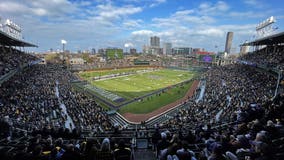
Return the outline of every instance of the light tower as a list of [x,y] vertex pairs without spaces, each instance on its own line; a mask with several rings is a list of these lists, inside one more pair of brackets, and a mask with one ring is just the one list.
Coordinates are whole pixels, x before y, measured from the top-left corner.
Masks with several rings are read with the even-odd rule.
[[126,43],[124,45],[126,51],[125,51],[127,55],[128,51],[128,48],[135,46],[130,42]]
[[125,50],[126,55],[128,53],[128,49],[127,49],[129,46],[129,44],[127,43],[124,44]]
[[63,39],[61,41],[62,46],[62,50],[63,54],[65,50],[65,46],[67,43],[67,41]]

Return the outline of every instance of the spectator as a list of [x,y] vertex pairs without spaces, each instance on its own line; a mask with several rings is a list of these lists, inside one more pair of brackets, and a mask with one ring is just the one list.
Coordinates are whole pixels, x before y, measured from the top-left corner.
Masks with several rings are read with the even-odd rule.
[[131,160],[131,149],[126,147],[125,144],[125,143],[123,139],[122,139],[119,141],[118,148],[114,150],[114,159],[117,160]]
[[105,138],[102,143],[101,145],[101,149],[97,152],[95,159],[111,160],[113,160],[114,156],[113,158],[113,152],[111,151],[110,144],[110,140],[107,138]]

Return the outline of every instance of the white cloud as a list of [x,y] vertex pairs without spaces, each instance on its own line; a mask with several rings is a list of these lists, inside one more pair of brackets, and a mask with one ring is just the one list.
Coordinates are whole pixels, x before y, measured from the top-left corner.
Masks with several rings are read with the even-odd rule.
[[214,4],[207,2],[201,3],[199,6],[199,10],[197,10],[201,13],[199,14],[208,15],[213,15],[224,14],[222,13],[228,11],[230,7],[229,6],[226,2],[222,1],[219,1],[215,4]]
[[143,20],[140,19],[136,20],[131,19],[129,20],[125,20],[123,23],[123,27],[127,29],[133,29],[138,28],[142,26],[141,23],[143,23]]
[[194,10],[182,10],[175,12],[173,16],[183,16],[194,13]]
[[252,11],[243,12],[239,12],[233,11],[229,13],[228,12],[228,16],[237,18],[241,19],[254,18],[262,18],[266,16],[266,13],[262,12],[257,13]]
[[164,18],[153,18],[152,21],[155,22],[151,25],[154,27],[158,27],[162,28],[167,27],[184,26],[189,26],[206,24],[210,24],[215,22],[216,21],[213,17],[205,15],[200,16],[191,14],[194,13],[194,10],[181,10],[183,11],[178,11],[168,17]]
[[265,7],[265,6],[264,2],[263,2],[259,0],[244,0],[244,3],[248,6],[255,8],[261,9]]
[[23,0],[27,2],[25,3],[33,13],[37,16],[46,16],[50,18],[50,19],[54,19],[60,16],[65,17],[69,15],[67,14],[73,13],[78,10],[78,7],[70,2],[66,0],[48,0],[50,1],[43,0],[39,0],[35,1]]
[[137,36],[150,36],[154,34],[154,32],[150,30],[137,30],[139,31],[134,31],[130,34]]
[[137,13],[142,11],[142,8],[140,7],[127,6],[119,7],[112,6],[111,4],[106,4],[108,5],[98,5],[97,7],[98,11],[97,11],[99,15],[100,16],[108,18],[117,18],[121,16],[125,16]]
[[224,35],[224,31],[220,29],[216,28],[206,28],[196,31],[196,35],[197,34],[208,36],[212,36],[216,37],[214,36],[221,37]]
[[26,12],[30,9],[28,7],[22,4],[16,2],[10,1],[3,1],[1,2],[0,3],[0,10],[1,12],[11,14],[16,13],[20,13],[20,14],[24,12]]
[[217,8],[217,10],[223,11],[227,11],[229,8],[229,6],[223,1],[218,1],[215,7]]
[[84,7],[87,6],[91,6],[92,4],[92,2],[88,1],[82,1],[78,3],[80,4],[79,5]]
[[99,25],[107,27],[118,28],[120,27],[122,29],[139,27],[139,26],[141,22],[142,21],[129,18],[132,15],[141,12],[143,9],[141,7],[137,7],[130,5],[120,6],[116,6],[111,3],[106,3],[108,4],[100,4],[86,11],[88,15],[88,19],[95,22],[95,25]]
[[88,1],[72,2],[65,0],[39,0],[35,1],[25,0],[20,1],[16,0],[10,0],[8,1],[0,1],[0,14],[2,18],[9,18],[23,27],[23,34],[26,41],[35,42],[39,45],[39,51],[43,48],[56,48],[61,46],[58,43],[63,36],[68,42],[67,49],[72,46],[72,49],[77,48],[83,50],[84,46],[105,47],[108,45],[118,46],[123,45],[121,39],[115,38],[111,40],[108,38],[122,35],[127,28],[126,27],[134,29],[140,26],[143,20],[128,18],[132,15],[141,12],[142,8],[138,6],[124,5],[117,6],[110,2],[97,3]]
[[148,6],[151,8],[155,7],[161,4],[166,2],[166,0],[154,0],[154,2]]
[[266,7],[267,6],[264,1],[260,0],[243,0],[244,4],[248,6],[249,7],[255,8],[258,9],[262,9]]
[[66,0],[48,0],[50,1],[42,0],[31,1],[29,0],[24,0],[20,1],[14,0],[5,1],[5,0],[0,2],[0,11],[4,14],[8,14],[14,16],[18,16],[24,14],[24,15],[33,16],[46,16],[50,18],[50,19],[54,19],[60,16],[65,17],[67,14],[75,12],[77,8],[77,6],[73,4]]
[[45,9],[41,8],[36,8],[32,10],[36,15],[40,16],[44,16],[48,14],[48,13]]

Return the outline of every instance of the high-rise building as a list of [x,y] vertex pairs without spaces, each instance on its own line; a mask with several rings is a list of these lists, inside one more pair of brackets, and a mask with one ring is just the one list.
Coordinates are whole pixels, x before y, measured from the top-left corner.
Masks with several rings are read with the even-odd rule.
[[134,48],[130,48],[130,54],[136,54],[137,52],[138,51]]
[[91,49],[91,54],[96,54],[96,49],[94,48]]
[[151,47],[155,47],[159,48],[160,46],[160,38],[156,36],[152,37],[150,39],[150,45]]
[[172,44],[170,43],[164,43],[163,48],[163,54],[169,55],[167,54],[172,54]]
[[161,54],[162,51],[160,47],[160,38],[156,36],[152,36],[154,37],[150,37],[150,42],[149,53],[152,54],[156,54],[154,55]]
[[225,52],[229,54],[231,50],[233,36],[233,32],[228,32],[227,35],[225,48]]
[[105,55],[105,49],[98,49],[98,54],[102,56]]

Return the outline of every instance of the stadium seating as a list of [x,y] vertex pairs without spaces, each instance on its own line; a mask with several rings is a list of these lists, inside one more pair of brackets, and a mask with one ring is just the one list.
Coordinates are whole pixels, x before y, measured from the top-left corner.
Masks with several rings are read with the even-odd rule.
[[2,46],[0,50],[0,78],[6,74],[20,67],[27,65],[31,62],[39,59],[31,55],[12,48],[9,48]]
[[248,54],[243,55],[240,59],[241,60],[252,62],[258,65],[262,65],[266,67],[273,68],[284,69],[284,55],[283,57],[284,51],[284,47],[282,46],[269,46],[267,47],[266,47]]
[[[65,126],[66,119],[66,115],[63,115],[61,106],[59,105],[64,104],[68,107],[68,112],[75,124],[76,128],[82,128],[95,129],[97,124],[102,124],[102,129],[107,129],[111,127],[101,107],[93,107],[96,106],[95,101],[89,98],[82,93],[72,92],[70,81],[75,78],[72,74],[59,65],[34,65],[27,70],[14,76],[12,79],[2,84],[0,91],[1,95],[6,95],[1,98],[1,102],[3,106],[0,113],[2,117],[8,116],[13,119],[26,122],[39,129],[46,126],[53,127],[58,127]],[[56,88],[58,88],[58,95],[56,95]],[[58,86],[56,86],[56,82],[60,82]]]
[[[1,84],[0,93],[0,115],[2,119],[0,125],[0,153],[1,159],[80,159],[84,160],[95,159],[154,159],[164,159],[177,157],[179,159],[244,159],[248,157],[255,159],[283,159],[283,135],[284,95],[282,90],[275,96],[275,90],[277,83],[277,75],[248,65],[240,64],[232,64],[224,66],[212,66],[202,74],[202,85],[206,87],[204,93],[199,88],[195,95],[184,105],[158,118],[130,128],[121,118],[109,116],[107,112],[90,96],[83,92],[75,89],[71,82],[77,80],[76,76],[60,64],[51,64],[43,65],[35,64],[17,73],[7,81]],[[12,49],[6,57],[8,48],[2,47],[0,66],[2,70],[0,75],[4,75],[22,65],[37,59],[33,57]],[[263,49],[255,53],[244,56],[240,59],[280,69],[283,64],[283,47],[278,47],[276,54],[268,54]],[[120,59],[114,66],[121,66],[124,62]],[[119,123],[126,127],[117,127],[115,123]],[[260,55],[261,59],[254,55]]]

